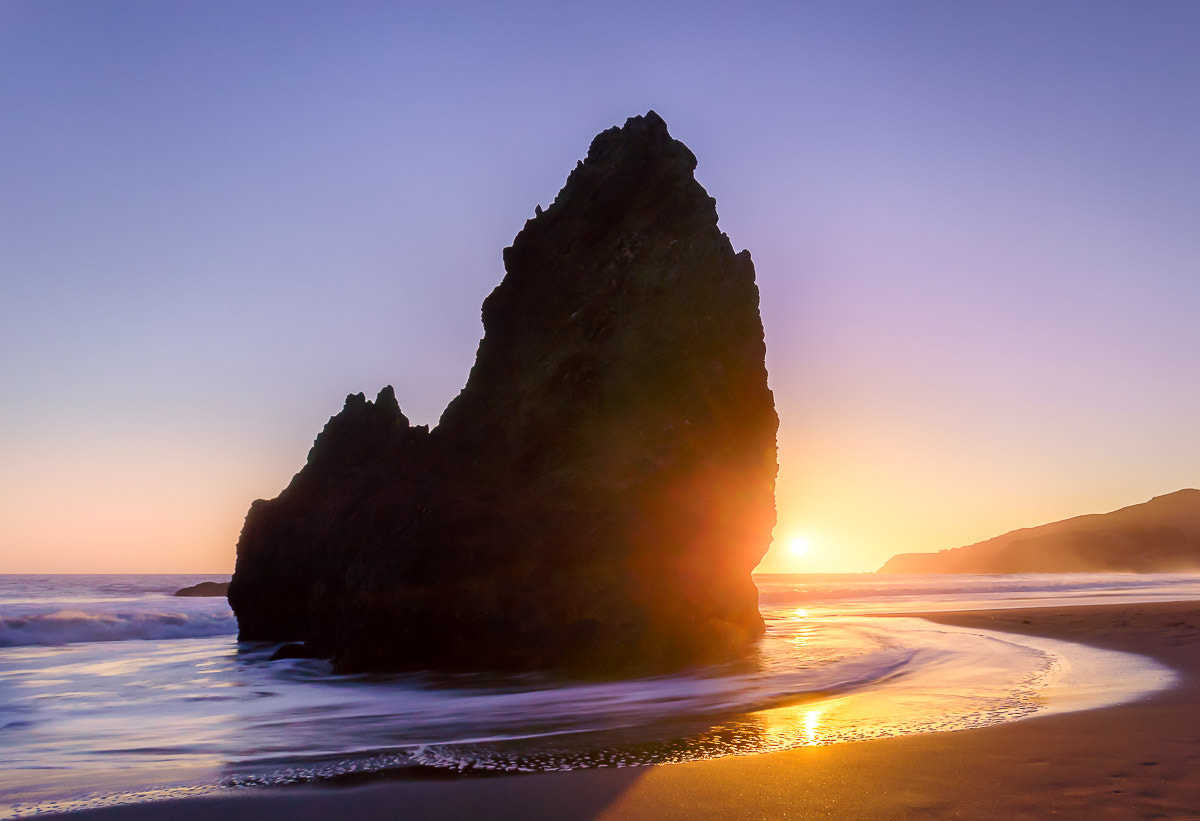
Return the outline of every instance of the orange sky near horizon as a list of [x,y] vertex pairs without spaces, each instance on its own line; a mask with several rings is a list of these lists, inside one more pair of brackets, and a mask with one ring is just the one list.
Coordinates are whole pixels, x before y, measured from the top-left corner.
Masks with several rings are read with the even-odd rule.
[[[722,232],[753,256],[780,429],[776,540],[761,571],[872,572],[895,553],[956,547],[1075,515],[1106,512],[1200,483],[1200,380],[1195,379],[1200,293],[1200,100],[1193,86],[1200,73],[1200,4],[974,3],[762,3],[750,14],[731,4],[600,5],[442,4],[290,4],[285,15],[272,3],[71,3],[0,3],[0,238],[0,573],[228,572],[250,501],[280,493],[345,395],[391,386],[413,424],[433,424],[466,380],[481,333],[480,305],[504,275],[502,252],[538,206],[548,206],[597,133],[653,108],[697,158],[696,178],[717,201]],[[807,554],[791,553],[792,539],[807,539]]]
[[[154,435],[105,443],[77,442],[55,453],[12,461],[38,469],[16,475],[0,467],[0,573],[232,573],[240,526],[251,500],[276,495],[302,463],[309,441],[258,452],[211,440],[185,441]],[[1011,530],[1087,513],[1105,512],[1189,485],[1181,475],[1176,486],[1080,484],[1074,494],[1063,494],[1052,471],[1032,477],[1021,463],[992,463],[988,505],[979,505],[978,484],[966,480],[967,467],[953,465],[911,441],[873,442],[863,429],[813,430],[805,436],[789,436],[792,427],[785,418],[781,438],[784,456],[805,451],[808,459],[805,471],[784,460],[777,492],[779,516],[774,543],[757,570],[761,572],[865,572],[875,570],[894,553],[935,550],[971,543]],[[805,539],[809,551],[798,556],[789,548],[794,539]]]

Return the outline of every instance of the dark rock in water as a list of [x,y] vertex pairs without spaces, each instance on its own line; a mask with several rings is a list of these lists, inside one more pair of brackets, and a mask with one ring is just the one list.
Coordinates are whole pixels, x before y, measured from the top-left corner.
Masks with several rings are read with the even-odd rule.
[[180,597],[223,597],[227,595],[229,584],[228,582],[219,582],[205,581],[192,586],[185,587],[177,591],[172,595]]
[[326,656],[303,643],[297,643],[293,642],[283,644],[274,652],[270,658],[271,661],[290,659],[305,659],[322,658]]
[[230,596],[243,640],[302,641],[342,669],[559,670],[591,675],[639,674],[728,659],[740,654],[764,630],[750,573],[769,545],[775,520],[776,417],[764,363],[765,349],[753,267],[748,252],[735,253],[717,224],[715,202],[692,176],[697,160],[653,112],[599,134],[552,205],[529,221],[504,254],[506,277],[483,303],[484,337],[466,385],[433,430],[409,425],[389,386],[372,402],[353,394],[316,440],[306,465],[277,499],[252,504],[241,536]]
[[1047,572],[1183,572],[1200,570],[1200,490],[1185,489],[1105,514],[1090,514],[1036,527],[1020,529],[973,545],[930,553],[899,554],[888,560],[879,573],[954,573],[995,574]]

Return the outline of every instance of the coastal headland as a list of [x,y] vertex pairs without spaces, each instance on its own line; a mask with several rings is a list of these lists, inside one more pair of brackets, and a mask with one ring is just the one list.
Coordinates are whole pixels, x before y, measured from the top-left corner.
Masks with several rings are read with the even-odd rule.
[[1200,566],[1200,490],[1187,488],[1107,513],[1083,515],[1043,525],[1015,530],[985,541],[932,553],[904,553],[893,556],[880,568],[879,573],[940,574],[986,574],[1107,572],[1160,573],[1193,572]]

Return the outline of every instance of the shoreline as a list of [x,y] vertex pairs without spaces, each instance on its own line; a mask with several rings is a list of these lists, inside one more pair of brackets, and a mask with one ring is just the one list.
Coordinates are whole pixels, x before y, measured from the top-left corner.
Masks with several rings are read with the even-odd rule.
[[657,766],[429,781],[379,781],[353,787],[305,786],[245,790],[202,797],[92,809],[53,816],[70,820],[195,819],[215,817],[262,820],[344,816],[356,818],[688,819],[969,817],[976,818],[1111,817],[1200,817],[1200,673],[1200,601],[1189,601],[904,614],[943,624],[1039,636],[1149,656],[1180,674],[1174,685],[1140,699],[1096,710],[1044,715],[984,728],[800,748],[779,752]]

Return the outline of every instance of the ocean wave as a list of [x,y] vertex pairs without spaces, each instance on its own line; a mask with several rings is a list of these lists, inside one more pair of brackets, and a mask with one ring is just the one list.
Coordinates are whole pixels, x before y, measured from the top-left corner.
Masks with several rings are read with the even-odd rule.
[[1195,574],[1166,575],[1162,574],[1129,575],[1107,574],[1036,574],[1032,575],[1013,575],[877,576],[848,583],[824,583],[813,580],[794,581],[759,577],[756,581],[760,590],[760,605],[776,606],[823,601],[857,601],[887,598],[908,600],[950,596],[957,597],[1026,596],[1044,598],[1057,596],[1063,598],[1097,593],[1120,594],[1144,592],[1160,596],[1175,591],[1192,592],[1200,588],[1200,577]]
[[88,613],[78,610],[64,609],[53,612],[12,618],[0,618],[0,647],[59,645],[74,643],[134,640],[153,640],[207,637],[237,633],[237,621],[231,612],[188,614],[181,613],[139,612]]

